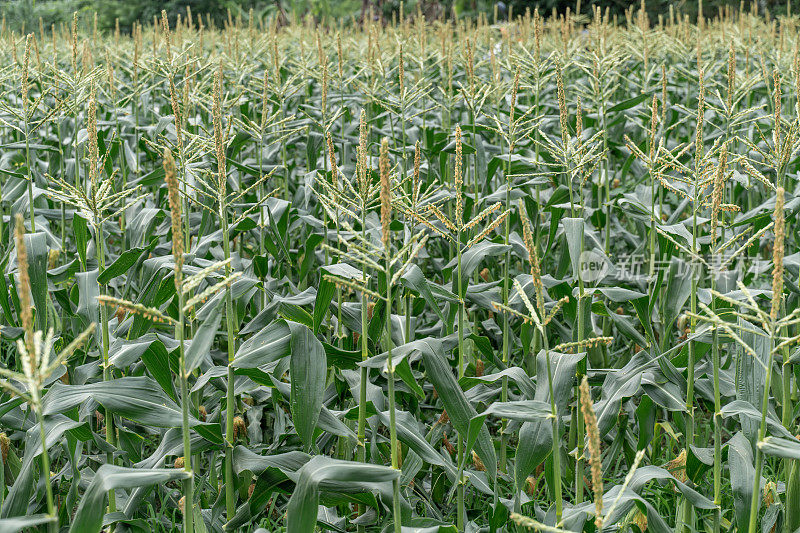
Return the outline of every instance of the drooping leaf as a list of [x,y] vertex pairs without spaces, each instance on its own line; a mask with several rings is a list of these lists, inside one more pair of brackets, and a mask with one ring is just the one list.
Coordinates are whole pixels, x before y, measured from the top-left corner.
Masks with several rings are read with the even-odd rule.
[[390,482],[399,477],[400,471],[384,466],[338,460],[316,455],[300,469],[296,487],[291,496],[287,511],[287,533],[313,533],[317,523],[317,509],[321,490],[332,488],[355,491],[366,490],[371,484]]
[[[469,433],[469,421],[478,414],[466,398],[441,351],[441,343],[437,341],[429,342],[430,349],[422,350],[422,354],[427,376],[433,384],[453,424],[462,436],[466,437]],[[481,427],[476,438],[475,448],[477,453],[486,467],[491,478],[496,477],[496,467],[497,461],[494,447],[487,428]]]
[[181,469],[144,469],[128,468],[104,463],[97,471],[82,497],[69,530],[72,533],[93,533],[101,531],[103,524],[103,515],[105,514],[108,491],[115,489],[128,489],[148,485],[161,484],[175,480],[187,479],[191,474]]

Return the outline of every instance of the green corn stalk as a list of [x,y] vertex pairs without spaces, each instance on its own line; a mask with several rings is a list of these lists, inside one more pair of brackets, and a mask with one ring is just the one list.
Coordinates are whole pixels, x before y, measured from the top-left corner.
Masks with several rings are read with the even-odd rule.
[[[701,193],[699,185],[701,166],[703,155],[703,134],[705,103],[705,99],[703,79],[704,74],[701,67],[699,73],[699,86],[697,120],[695,135],[695,150],[693,182],[694,199],[692,209],[692,263],[694,264],[699,251],[698,244],[698,223],[699,197]],[[695,433],[694,408],[695,365],[696,349],[694,340],[690,340],[688,348],[686,405],[687,413],[685,418],[686,434],[685,447],[687,455],[694,444]],[[698,277],[694,267],[692,273],[690,297],[690,335],[696,331],[697,293]],[[684,508],[683,519],[685,531],[689,533],[692,529],[692,508],[688,501],[683,501]]]
[[[391,461],[392,468],[399,469],[399,454],[396,425],[395,386],[395,371],[392,356],[392,301],[391,236],[390,230],[391,212],[391,191],[390,172],[388,156],[388,139],[383,137],[380,150],[381,210],[382,240],[384,248],[385,271],[386,281],[386,319],[387,353],[388,403],[389,404]],[[402,526],[400,496],[399,477],[393,480],[393,521],[395,533],[401,533]]]
[[[766,371],[766,379],[761,407],[761,419],[758,435],[758,443],[764,439],[766,432],[766,420],[768,408],[774,356],[776,349],[776,340],[779,336],[780,332],[776,324],[783,300],[784,276],[784,245],[786,233],[786,228],[784,210],[784,187],[788,158],[781,141],[780,128],[781,98],[780,79],[776,69],[774,76],[774,111],[775,115],[773,137],[776,162],[775,167],[777,188],[775,206],[773,215],[775,240],[773,251],[772,296],[768,327],[770,338],[770,348]],[[761,473],[763,466],[763,453],[760,446],[756,446],[754,486],[750,509],[749,533],[756,533],[759,505],[761,496],[760,485]]]
[[33,189],[34,176],[31,170],[30,143],[30,119],[29,88],[29,68],[31,41],[32,34],[27,34],[26,40],[22,73],[22,88],[21,93],[23,104],[23,108],[25,135],[25,156],[28,187],[28,196],[31,231],[35,233],[35,215]]
[[[713,524],[714,532],[718,533],[720,529],[721,515],[721,489],[722,485],[721,472],[722,455],[721,451],[722,433],[720,379],[720,360],[718,332],[715,328],[712,334],[712,355],[714,398],[714,466],[713,470],[714,488],[714,503],[719,507],[714,513]],[[725,176],[727,157],[727,144],[723,145],[715,181],[712,204],[712,222],[711,226],[712,254],[716,242],[717,224],[723,192],[723,181]],[[717,273],[712,272],[711,279],[711,288],[712,294],[716,289],[716,283]],[[716,315],[717,305],[716,298],[712,298],[712,310]],[[712,255],[712,265],[717,264]]]
[[[89,165],[88,174],[91,188],[94,194],[97,194],[98,184],[98,163],[99,157],[97,135],[96,106],[97,102],[93,87],[88,107],[87,120],[89,155]],[[105,305],[100,305],[101,331],[101,349],[103,364],[103,381],[108,381],[112,379],[109,357],[109,326],[108,311]],[[98,263],[98,273],[102,273],[105,269],[105,240],[101,213],[95,213],[93,225],[94,225],[96,258]],[[116,447],[116,435],[112,413],[106,412],[106,440],[111,446]],[[112,489],[109,493],[109,513],[116,510],[115,494]],[[114,464],[113,452],[107,452],[107,460],[109,464]],[[105,295],[105,286],[98,282],[100,295]]]
[[[357,153],[357,164],[358,194],[360,202],[360,218],[362,240],[366,240],[366,228],[367,206],[369,192],[367,158],[367,137],[366,114],[363,109],[360,116],[359,147]],[[369,369],[363,365],[360,370],[360,381],[357,435],[357,461],[366,463],[366,420],[367,386],[369,378]],[[361,291],[361,308],[360,312],[361,326],[360,344],[362,361],[369,359],[368,306],[369,301],[366,291]],[[367,276],[366,265],[362,265],[362,283],[366,288],[367,282]],[[360,514],[365,511],[364,506],[359,506]],[[363,533],[365,527],[359,526],[359,531]]]
[[[556,523],[560,524],[563,514],[560,443],[559,417],[554,392],[549,340],[547,334],[546,326],[564,302],[562,299],[552,311],[546,316],[544,301],[544,288],[541,277],[542,272],[538,250],[538,244],[534,239],[534,230],[531,226],[523,201],[521,199],[518,207],[521,220],[524,242],[529,255],[531,274],[536,295],[536,304],[531,303],[520,284],[515,281],[515,285],[518,293],[528,309],[528,316],[522,318],[534,324],[538,335],[535,339],[540,340],[546,361],[549,401],[553,419],[552,436],[552,453],[554,474],[554,485],[553,490],[556,508]],[[517,487],[517,495],[520,487]],[[505,308],[507,312],[511,309]]]
[[[228,365],[225,409],[226,413],[225,438],[227,445],[225,453],[225,498],[227,515],[230,520],[235,514],[236,493],[236,479],[233,469],[233,456],[235,397],[235,376],[232,364],[235,353],[235,335],[234,312],[232,294],[232,288],[228,285],[225,295],[225,305]],[[222,90],[223,74],[221,60],[215,78],[213,106],[214,134],[217,163],[217,189],[218,215],[221,219],[223,254],[226,261],[225,270],[226,277],[231,276],[230,260],[231,256],[229,228],[227,210],[228,205],[227,188],[227,167],[222,119]]]
[[[455,173],[454,177],[456,201],[455,219],[456,225],[457,273],[457,294],[459,299],[457,320],[458,350],[458,366],[457,371],[459,379],[463,378],[465,370],[464,343],[464,319],[465,309],[462,273],[462,244],[461,239],[463,223],[463,177],[461,172],[462,162],[461,127],[456,125],[456,150]],[[457,526],[461,531],[465,527],[466,519],[466,511],[464,498],[465,489],[463,479],[457,479]],[[457,443],[458,451],[458,465],[464,464],[464,441],[463,436],[459,434]]]
[[[509,152],[505,172],[506,187],[505,196],[505,210],[508,211],[511,207],[511,193],[512,181],[510,176],[511,168],[511,156],[514,149],[515,140],[514,136],[515,130],[514,118],[517,94],[519,87],[520,71],[518,67],[515,76],[512,89],[509,113],[508,136],[508,148]],[[503,271],[502,297],[504,306],[508,306],[510,285],[510,276],[509,271],[511,260],[510,250],[506,250]],[[510,360],[510,340],[509,318],[506,312],[503,317],[503,333],[502,362],[507,365]],[[501,427],[500,471],[506,471],[508,436],[505,431],[507,421],[503,418]],[[504,225],[503,240],[504,245],[509,246],[510,226],[510,217],[506,217]],[[508,401],[508,378],[504,376],[502,380],[501,401]]]
[[[186,365],[184,344],[185,324],[185,319],[183,279],[183,257],[184,249],[182,224],[181,201],[174,160],[170,151],[165,150],[164,165],[170,205],[172,226],[172,244],[175,267],[174,277],[176,293],[178,301],[178,321],[175,327],[175,334],[179,344],[179,371],[180,393],[182,417],[182,432],[184,468],[187,472],[192,473],[191,442],[189,420],[189,413],[191,401],[188,390],[188,373]],[[194,484],[193,477],[189,477],[184,483],[184,504],[183,519],[184,531],[191,533],[194,529]]]

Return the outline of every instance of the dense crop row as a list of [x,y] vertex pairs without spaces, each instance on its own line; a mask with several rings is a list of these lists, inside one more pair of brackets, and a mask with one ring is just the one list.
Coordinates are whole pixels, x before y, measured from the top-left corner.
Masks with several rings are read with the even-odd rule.
[[0,305],[3,395],[0,399],[0,530],[95,531],[315,531],[513,531],[526,527],[546,531],[795,531],[800,525],[800,444],[797,440],[799,263],[796,226],[800,98],[798,19],[728,11],[694,25],[672,10],[656,22],[631,9],[626,20],[523,17],[510,24],[430,22],[417,18],[347,29],[231,20],[223,30],[206,26],[199,16],[135,29],[133,36],[102,35],[78,23],[21,37],[3,28],[0,122],[2,191]]

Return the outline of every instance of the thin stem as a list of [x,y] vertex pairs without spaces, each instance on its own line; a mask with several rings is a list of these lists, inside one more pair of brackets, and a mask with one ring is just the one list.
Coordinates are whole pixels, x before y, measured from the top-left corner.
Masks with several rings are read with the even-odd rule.
[[[718,332],[715,327],[712,336],[712,355],[714,398],[714,465],[713,469],[714,489],[714,503],[719,507],[714,512],[713,523],[714,533],[719,533],[720,529],[721,515],[721,487],[722,483],[721,476],[722,463],[721,442],[721,429],[722,423],[721,404],[720,381],[720,360]],[[712,294],[716,289],[716,273],[712,271],[711,282],[711,288]],[[717,302],[716,298],[712,298],[712,312],[716,315]]]
[[[508,144],[509,152],[505,172],[506,185],[505,198],[505,211],[509,210],[511,206],[511,180],[510,176],[511,154],[513,147],[513,137],[512,126],[509,124],[509,140]],[[508,306],[510,286],[510,276],[509,271],[511,259],[510,247],[506,250],[503,268],[503,278],[502,293],[503,305]],[[508,313],[503,313],[503,335],[502,362],[507,366],[510,360],[510,341],[509,318]],[[501,426],[500,470],[506,472],[508,437],[506,432],[507,420],[503,417]],[[509,246],[510,228],[510,216],[506,216],[504,223],[504,245]],[[508,378],[503,376],[502,380],[501,399],[502,403],[508,401]]]
[[40,458],[46,493],[47,511],[52,520],[48,526],[49,533],[57,533],[59,529],[59,522],[54,503],[54,499],[51,482],[50,471],[50,463],[46,439],[46,434],[44,424],[45,423],[44,416],[41,412],[40,406],[37,411],[40,433],[40,437],[42,445],[42,451]]
[[[225,453],[225,492],[226,510],[229,521],[235,515],[236,481],[233,470],[234,417],[235,407],[235,377],[232,365],[235,353],[235,337],[234,310],[232,296],[232,289],[229,285],[226,290],[226,324],[228,363],[226,400],[226,415],[225,438],[227,445]],[[225,209],[221,209],[223,232],[223,250],[226,261],[231,257],[227,216]],[[230,261],[225,266],[226,277],[231,275]]]
[[[385,250],[386,288],[386,320],[387,354],[388,401],[389,405],[391,460],[392,468],[399,469],[398,444],[396,426],[395,383],[395,374],[392,356],[392,305],[391,260],[389,246]],[[400,496],[399,477],[393,480],[393,520],[395,533],[401,533],[402,526]]]
[[[110,381],[112,378],[109,357],[109,327],[108,310],[105,305],[100,305],[101,323],[103,370],[103,381]],[[101,222],[95,229],[97,257],[99,273],[102,273],[105,269],[105,260],[103,226]],[[114,427],[114,420],[111,412],[106,411],[106,440],[111,446],[116,447],[116,435]],[[109,512],[115,512],[116,508],[115,493],[113,489],[108,493],[109,501]],[[114,457],[112,452],[107,452],[107,462],[114,465]],[[100,294],[105,294],[105,286],[98,282]]]
[[[462,280],[462,260],[461,227],[462,221],[456,220],[458,229],[456,233],[457,261],[457,293],[459,298],[458,309],[458,378],[461,379],[464,375],[465,370],[463,330],[464,326],[464,298]],[[463,479],[456,480],[457,486],[457,526],[460,531],[463,531],[466,521],[465,496],[465,491]],[[458,465],[463,464],[464,445],[462,435],[459,433],[457,442],[458,450]],[[458,195],[462,191],[457,191]]]
[[[360,370],[360,384],[358,410],[357,443],[357,458],[359,462],[366,462],[366,419],[367,387],[369,376],[367,366],[362,366]],[[361,298],[361,333],[360,338],[362,361],[366,361],[369,357],[368,344],[368,298],[366,293],[362,291]],[[362,237],[366,239],[366,205],[362,203],[361,218],[361,223]],[[366,269],[362,269],[362,282],[366,284],[367,275]],[[362,532],[366,529],[360,524],[357,529]],[[365,510],[364,505],[358,507],[362,514]]]
[[561,479],[560,433],[558,412],[555,400],[550,354],[549,342],[543,328],[541,332],[547,367],[548,390],[550,398],[551,409],[551,413],[553,417],[553,428],[552,449],[554,476],[554,496],[556,507],[556,525],[560,524],[563,514],[563,509]]
[[[768,360],[766,367],[766,374],[761,406],[761,419],[758,434],[758,438],[757,442],[761,442],[764,438],[766,433],[766,419],[769,402],[775,341],[775,335],[774,324],[771,324],[770,331],[770,350]],[[755,466],[755,471],[752,496],[750,506],[750,512],[748,533],[756,533],[758,517],[758,512],[761,499],[761,473],[763,465],[763,453],[760,447],[756,445]]]
[[35,212],[34,207],[33,184],[34,177],[31,168],[31,164],[29,140],[29,127],[28,106],[26,101],[25,103],[23,112],[25,115],[24,119],[25,127],[25,152],[28,188],[29,211],[31,227],[31,232],[35,232]]

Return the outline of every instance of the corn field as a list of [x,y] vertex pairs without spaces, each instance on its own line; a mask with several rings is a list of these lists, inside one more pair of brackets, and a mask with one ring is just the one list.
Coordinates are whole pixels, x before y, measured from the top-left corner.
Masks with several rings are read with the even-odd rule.
[[0,530],[61,532],[496,532],[795,532],[800,526],[800,265],[797,182],[800,177],[800,18],[741,4],[710,19],[690,20],[675,8],[650,21],[642,3],[617,20],[596,8],[591,16],[527,12],[508,21],[425,18],[416,14],[333,26],[232,16],[222,29],[195,14],[135,26],[131,35],[98,32],[95,17],[27,33],[0,27],[0,214]]

